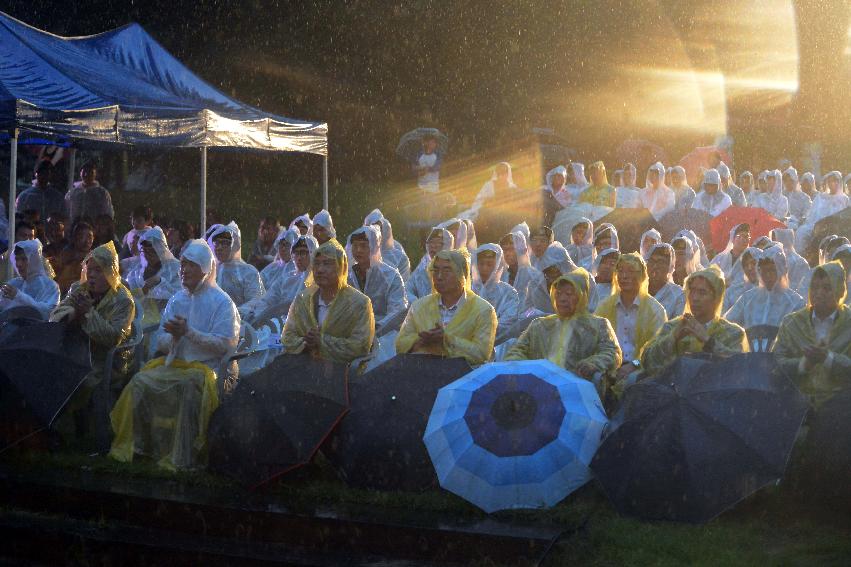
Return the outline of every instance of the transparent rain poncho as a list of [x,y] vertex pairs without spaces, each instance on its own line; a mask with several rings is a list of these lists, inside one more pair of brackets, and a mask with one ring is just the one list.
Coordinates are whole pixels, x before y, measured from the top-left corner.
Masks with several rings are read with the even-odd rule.
[[[432,258],[428,251],[427,242],[424,248],[424,254],[417,267],[406,284],[406,289],[408,296],[409,303],[413,303],[416,299],[431,294],[433,290],[431,274],[428,272]],[[434,227],[426,240],[436,233],[440,234],[442,238],[442,250],[452,250],[454,245],[454,238],[450,232],[444,228]]]
[[675,238],[682,236],[686,236],[691,241],[695,248],[697,261],[698,265],[698,269],[709,266],[710,264],[703,240],[692,230],[688,229],[682,229],[675,236]]
[[754,201],[754,206],[762,208],[778,220],[785,222],[786,218],[789,214],[789,201],[783,194],[783,181],[781,172],[778,170],[772,170],[766,176],[766,180],[769,185],[769,189],[765,192],[759,194]]
[[467,229],[467,244],[468,250],[474,250],[478,247],[478,243],[476,234],[475,225],[473,221],[467,218],[462,217],[461,220],[466,225]]
[[802,223],[806,218],[812,205],[812,201],[808,195],[802,191],[797,170],[791,166],[784,171],[783,175],[789,177],[792,181],[793,186],[792,190],[784,192],[788,201],[789,211],[789,215],[796,226]]
[[657,229],[653,228],[643,233],[640,240],[639,253],[646,261],[649,257],[650,250],[662,241],[661,233]]
[[[4,296],[0,297],[0,312],[17,307],[31,307],[37,310],[43,319],[47,320],[54,308],[58,305],[60,297],[60,291],[57,283],[46,274],[43,260],[42,245],[38,239],[20,241],[14,244],[9,260],[15,271],[17,277],[11,279],[6,283],[17,290],[15,297],[11,299]],[[16,266],[16,251],[19,249],[23,251],[27,261],[26,277],[22,277]]]
[[309,214],[305,213],[293,219],[287,228],[293,228],[300,231],[298,233],[302,234],[300,230],[296,225],[300,223],[306,227],[306,231],[305,235],[312,235],[313,227],[313,222]]
[[[143,242],[149,242],[152,246],[160,261],[160,267],[156,275],[159,281],[144,295],[148,298],[164,302],[168,300],[182,288],[179,275],[180,262],[173,255],[169,249],[165,235],[160,227],[154,227],[145,231],[138,240],[138,245],[140,262],[138,267],[134,268],[126,277],[127,286],[131,291],[142,290],[146,283],[145,274],[148,264],[143,252]],[[149,279],[155,276],[149,275]]]
[[[572,191],[567,187],[568,175],[567,169],[564,165],[559,165],[548,171],[545,177],[545,184],[543,189],[551,194],[559,204],[563,207],[569,206],[573,201]],[[564,184],[558,189],[553,188],[553,179],[556,175],[560,175],[564,180]]]
[[271,290],[279,279],[292,273],[295,269],[292,259],[285,261],[280,254],[280,246],[283,241],[289,251],[300,236],[298,229],[282,229],[278,234],[273,245],[276,252],[274,260],[260,271],[261,280],[266,290]]
[[[723,161],[718,164],[717,170],[722,181],[722,190],[731,198],[732,206],[743,207],[747,206],[747,200],[741,188],[736,185],[733,181],[731,172],[728,166]],[[727,186],[723,186],[725,182]]]
[[800,294],[805,289],[811,270],[810,266],[806,259],[799,255],[795,249],[795,231],[786,227],[785,229],[773,229],[771,233],[771,239],[783,245],[788,267],[788,272],[789,288]]
[[[816,194],[811,208],[806,220],[806,224],[812,226],[825,217],[835,214],[843,210],[850,205],[849,198],[843,191],[842,177],[840,171],[831,171],[822,178],[822,183],[827,191]],[[798,245],[797,249],[805,249]]]
[[[695,191],[688,185],[685,168],[678,165],[671,168],[671,172],[672,182],[670,187],[675,195],[675,207],[679,210],[691,208],[694,202],[696,195]],[[677,182],[673,180],[675,173],[681,181]]]
[[495,345],[506,341],[508,332],[517,320],[519,309],[519,297],[517,291],[506,282],[501,281],[502,275],[507,267],[504,260],[502,248],[498,244],[488,243],[480,246],[475,250],[471,259],[471,265],[475,268],[478,263],[478,255],[486,251],[492,252],[495,256],[495,267],[487,281],[482,282],[477,269],[473,270],[472,291],[490,303],[496,312],[498,322],[496,334]]
[[746,329],[758,325],[769,325],[778,327],[785,316],[792,312],[804,307],[805,303],[802,297],[794,291],[788,288],[787,273],[787,264],[782,245],[778,245],[762,250],[762,255],[758,262],[761,265],[767,262],[773,263],[777,272],[777,282],[768,290],[760,274],[759,286],[748,291],[738,298],[725,315],[728,320],[740,325]]
[[510,233],[517,258],[517,266],[513,282],[510,281],[511,276],[508,268],[502,274],[501,281],[508,283],[517,291],[519,299],[519,306],[518,317],[522,318],[533,309],[541,313],[552,313],[552,306],[547,291],[546,280],[542,273],[531,265],[529,248],[523,232],[517,230]]
[[[611,282],[595,282],[592,287],[589,300],[589,308],[592,312],[596,309],[600,302],[612,294],[613,286]],[[619,249],[613,247],[602,250],[596,257],[592,266],[592,281],[596,278],[599,268],[601,262],[609,256],[613,256],[617,259],[620,255]]]
[[634,165],[630,163],[623,168],[623,186],[616,188],[616,208],[636,208],[640,206],[640,193],[639,189],[636,185],[637,175],[637,171]]
[[452,218],[437,225],[437,228],[442,228],[448,230],[453,236],[454,240],[453,249],[458,250],[458,249],[467,248],[467,225],[458,218]]
[[674,283],[673,278],[673,274],[675,266],[675,252],[672,246],[667,243],[658,243],[650,248],[646,258],[648,261],[656,250],[664,250],[669,254],[670,260],[667,281],[653,296],[665,309],[668,319],[682,315],[685,305],[685,299],[682,287]]
[[560,242],[553,242],[547,248],[545,252],[542,256],[539,264],[539,268],[542,273],[546,270],[553,267],[557,268],[562,275],[569,273],[576,269],[577,267],[567,250]]
[[478,217],[482,208],[489,199],[493,199],[497,196],[496,184],[498,180],[497,168],[503,168],[507,169],[506,187],[508,191],[515,191],[519,187],[514,183],[511,165],[507,162],[502,162],[494,166],[490,179],[483,184],[469,209],[459,214],[459,217],[470,219],[475,221]]
[[583,217],[572,226],[572,230],[581,225],[587,225],[587,229],[581,242],[577,243],[572,242],[565,247],[574,263],[590,272],[593,263],[596,256],[596,251],[593,244],[594,236],[594,224],[589,218]]
[[733,250],[735,242],[735,236],[736,232],[743,224],[738,224],[731,228],[729,232],[728,242],[724,250],[720,252],[711,260],[711,264],[717,265],[725,276],[728,286],[741,280],[743,276],[740,265],[741,253],[734,261],[733,254]]
[[265,291],[259,273],[255,267],[243,261],[241,257],[241,234],[239,228],[235,222],[231,221],[228,225],[221,225],[211,232],[207,242],[211,249],[215,250],[214,240],[217,236],[224,233],[230,234],[232,241],[229,257],[223,262],[216,258],[216,284],[230,296],[238,307],[263,295]]
[[323,209],[315,215],[312,220],[313,224],[309,233],[313,234],[316,226],[320,226],[326,230],[330,238],[336,238],[337,234],[333,222],[331,215],[326,209]]
[[[756,288],[758,284],[758,275],[756,281],[752,281],[742,269],[742,278],[738,281],[727,286],[722,306],[722,312],[728,311],[739,298],[748,291]],[[758,262],[762,255],[762,250],[752,246],[746,249],[741,255],[739,266],[743,266],[742,262],[744,258],[749,257]]]
[[[594,231],[594,237],[593,235],[595,249],[600,239],[608,233],[610,237],[610,245],[607,247],[619,250],[619,236],[616,227],[610,223],[603,223],[598,225]],[[596,268],[593,269],[592,274],[596,274]]]
[[573,179],[568,178],[567,187],[573,201],[574,202],[578,202],[581,194],[589,184],[589,183],[585,175],[585,168],[584,164],[577,162],[571,162],[571,170],[573,174]]
[[[717,216],[732,205],[730,197],[722,190],[720,176],[717,170],[710,169],[704,172],[704,177],[701,183],[700,191],[697,194],[693,203],[693,208],[704,211],[713,217]],[[705,185],[718,185],[717,191],[713,194],[706,192]]]
[[755,184],[755,180],[752,172],[748,171],[744,171],[743,173],[739,175],[739,182],[743,188],[744,184],[743,180],[746,178],[750,178],[750,185],[751,189],[746,193],[742,190],[747,202],[747,206],[753,206],[755,200],[757,195],[759,194]]
[[407,283],[411,275],[411,265],[410,260],[401,243],[394,238],[392,226],[391,222],[383,215],[379,209],[374,209],[364,220],[364,226],[371,225],[378,225],[381,232],[381,248],[382,258],[384,262],[397,269],[402,277],[403,281]]
[[[645,187],[639,191],[639,202],[641,206],[649,210],[650,212],[657,221],[663,218],[666,214],[674,209],[676,205],[676,197],[673,191],[665,183],[665,167],[661,162],[657,162],[648,169],[646,183]],[[657,182],[654,186],[650,180],[650,171],[656,171],[659,177]]]

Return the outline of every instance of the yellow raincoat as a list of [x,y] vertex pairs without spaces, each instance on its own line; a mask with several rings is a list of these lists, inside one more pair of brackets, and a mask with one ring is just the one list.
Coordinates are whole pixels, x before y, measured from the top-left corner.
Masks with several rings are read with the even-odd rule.
[[506,355],[505,360],[546,359],[572,372],[583,362],[590,364],[599,372],[608,373],[615,371],[622,363],[622,353],[612,327],[608,320],[588,312],[590,277],[587,271],[581,267],[556,279],[551,289],[551,299],[555,308],[555,295],[561,282],[568,282],[573,286],[579,296],[579,301],[573,316],[569,318],[562,318],[557,314],[535,319],[522,334]]
[[320,344],[319,352],[313,354],[320,358],[345,364],[368,354],[371,348],[375,332],[375,322],[371,303],[368,297],[347,284],[348,270],[348,263],[345,251],[337,241],[333,239],[316,248],[315,256],[323,256],[333,259],[337,263],[338,286],[339,290],[329,306],[323,324],[320,326],[316,315],[319,297],[319,286],[312,284],[298,294],[290,307],[282,338],[282,343],[287,354],[301,354],[305,349],[304,336],[312,329],[320,327]]
[[[689,284],[697,278],[704,278],[714,290],[717,303],[714,318],[707,326],[707,332],[713,345],[710,353],[722,355],[749,351],[744,329],[720,316],[725,288],[724,276],[716,265],[709,266],[711,267],[691,273],[685,280],[685,294],[688,302]],[[674,337],[683,317],[677,317],[664,324],[651,341],[645,345],[641,358],[641,364],[648,375],[654,375],[677,358],[687,353],[695,353],[706,352],[704,343],[690,335],[678,340]],[[685,311],[689,314],[690,310],[687,302]]]
[[[449,357],[463,357],[472,365],[483,364],[492,356],[497,325],[497,318],[493,306],[470,290],[470,278],[469,255],[465,250],[444,250],[434,256],[450,262],[454,273],[462,284],[465,299],[458,311],[445,327],[443,344],[419,348],[415,352],[424,352]],[[441,294],[433,293],[414,301],[396,339],[396,353],[409,353],[419,338],[419,333],[433,329],[441,322],[439,303]],[[434,258],[429,268],[433,266]]]
[[[624,265],[628,265],[639,270],[641,282],[637,296],[639,303],[634,334],[634,358],[639,359],[644,346],[651,340],[666,321],[667,317],[664,307],[653,297],[648,293],[648,280],[646,264],[639,254],[635,253],[621,255],[618,260],[616,269]],[[606,318],[611,324],[613,328],[617,330],[617,305],[620,297],[617,270],[613,277],[613,285],[612,294],[606,298],[600,303],[595,311],[596,315]]]
[[832,284],[836,301],[836,309],[833,324],[825,344],[831,354],[831,360],[816,365],[808,371],[803,370],[804,347],[818,345],[813,324],[811,302],[807,307],[794,312],[786,316],[781,323],[773,350],[779,364],[798,385],[803,393],[808,394],[817,408],[840,390],[851,385],[851,312],[844,304],[846,293],[845,273],[840,263],[835,260],[817,267],[813,273],[824,272]]

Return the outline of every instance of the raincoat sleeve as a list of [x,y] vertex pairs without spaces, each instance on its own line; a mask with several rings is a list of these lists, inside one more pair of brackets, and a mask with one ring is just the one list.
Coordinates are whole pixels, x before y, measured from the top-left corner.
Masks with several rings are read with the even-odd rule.
[[738,298],[730,308],[724,315],[725,319],[730,321],[739,325],[744,325],[746,300],[748,294],[744,294]]
[[43,318],[47,320],[53,310],[59,303],[59,289],[56,283],[48,278],[44,277],[39,279],[36,289],[28,288],[28,293],[18,288],[15,298],[11,300],[3,300],[0,304],[0,309],[7,309],[18,306],[27,306],[35,308],[41,313]]
[[375,322],[375,331],[377,336],[382,336],[388,332],[396,330],[401,323],[408,308],[408,301],[403,281],[401,275],[395,270],[388,282],[388,286],[386,290],[386,312],[385,316]]
[[521,334],[517,340],[508,351],[504,358],[505,361],[518,360],[531,360],[544,358],[546,354],[542,352],[537,340],[541,332],[540,328],[542,319],[535,319],[530,324]]
[[264,296],[265,290],[259,273],[254,266],[245,263],[246,269],[244,266],[242,276],[244,281],[243,296],[246,302]]
[[239,339],[240,319],[235,306],[232,301],[219,301],[209,312],[208,325],[201,329],[190,324],[187,329],[187,333],[182,339],[192,344],[196,357],[199,350],[207,355],[204,359],[213,358],[222,358],[233,352],[237,345]]
[[80,321],[81,327],[90,339],[102,347],[111,348],[120,344],[130,335],[132,322],[135,315],[135,305],[130,292],[121,284],[117,290],[109,293],[96,307],[89,310]]
[[[597,345],[591,350],[592,354],[583,359],[576,361],[569,361],[574,368],[583,363],[591,365],[599,372],[610,372],[615,370],[621,365],[622,359],[622,353],[612,326],[607,319],[600,317],[593,317],[591,320],[596,328]],[[583,336],[591,335],[594,333],[588,333]]]
[[471,294],[466,301],[471,301],[475,297],[475,306],[461,319],[462,312],[446,326],[444,337],[444,349],[449,357],[463,357],[472,365],[482,364],[490,358],[493,350],[497,325],[497,316],[492,306],[484,300]]
[[538,272],[532,282],[530,282],[528,307],[533,307],[544,313],[553,313],[552,299],[547,291],[546,281],[542,274]]
[[[653,375],[677,357],[687,353],[707,352],[704,344],[690,335],[678,341],[673,337],[682,318],[678,317],[664,324],[655,337],[648,344],[641,356],[641,361],[648,374]],[[713,345],[709,353],[717,355],[729,355],[748,351],[746,336],[743,328],[724,319],[717,319],[706,329]]]
[[345,288],[339,293],[344,295],[329,308],[329,312],[321,329],[321,339],[320,354],[322,358],[338,362],[350,362],[369,353],[375,334],[375,321],[370,299],[350,288]]
[[665,323],[650,342],[646,344],[641,354],[640,358],[642,366],[649,375],[655,374],[670,362],[675,359],[677,355],[676,348],[676,341],[674,335],[675,331],[679,324],[681,318],[678,317]]
[[507,335],[513,326],[517,321],[517,315],[519,311],[519,297],[516,290],[506,284],[505,286],[499,286],[502,296],[495,307],[498,322],[496,334],[496,343],[501,343],[508,339]]
[[305,348],[304,337],[310,329],[318,327],[318,323],[315,318],[312,312],[312,297],[314,292],[317,292],[316,288],[309,288],[299,293],[294,300],[289,309],[287,318],[282,335],[282,343],[287,353],[296,354],[303,352]]

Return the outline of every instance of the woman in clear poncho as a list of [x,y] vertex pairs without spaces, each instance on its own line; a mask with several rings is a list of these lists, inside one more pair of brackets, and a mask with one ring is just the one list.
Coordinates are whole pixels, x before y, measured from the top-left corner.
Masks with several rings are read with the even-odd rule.
[[419,299],[413,303],[396,340],[396,350],[400,353],[422,353],[435,354],[452,358],[461,357],[473,366],[485,363],[492,355],[498,322],[494,308],[484,299],[472,292],[471,287],[470,255],[465,250],[439,251],[432,260],[429,270],[433,278],[435,292]]
[[132,292],[137,290],[146,297],[163,302],[163,306],[176,293],[181,289],[179,274],[179,262],[172,254],[168,247],[167,240],[161,228],[154,227],[145,231],[139,238],[138,245],[140,260],[140,265],[129,273],[126,278],[127,286]]
[[608,320],[590,313],[588,307],[590,276],[583,268],[578,269],[557,279],[550,291],[555,314],[535,319],[521,335],[506,356],[505,360],[546,359],[563,368],[587,379],[591,379],[597,373],[611,374],[621,365],[622,353],[613,329]]
[[571,162],[569,170],[569,173],[572,173],[572,178],[569,176],[567,184],[567,189],[571,196],[573,202],[578,202],[581,194],[589,184],[585,174],[585,168],[584,164],[577,162]]
[[787,261],[788,271],[789,288],[800,294],[805,287],[810,275],[811,269],[806,259],[799,255],[795,249],[795,234],[794,230],[787,228],[782,229],[773,229],[771,232],[771,239],[782,244]]
[[375,331],[375,322],[371,303],[368,297],[347,284],[348,264],[346,252],[336,240],[330,240],[317,248],[313,258],[312,275],[312,284],[296,296],[290,308],[282,337],[282,343],[287,354],[299,354],[306,353],[316,358],[347,364],[368,354],[371,350]]
[[685,169],[681,165],[671,167],[671,183],[670,187],[675,195],[675,206],[677,210],[687,209],[692,207],[696,194],[694,190],[688,185],[686,173]]
[[402,277],[403,281],[407,283],[411,275],[411,265],[410,260],[401,243],[393,237],[393,232],[392,225],[379,209],[375,209],[368,215],[364,218],[364,226],[371,225],[375,225],[380,229],[381,237],[381,248],[382,260],[389,265],[397,269]]
[[739,266],[743,277],[738,281],[729,285],[726,289],[722,306],[722,312],[726,313],[741,296],[759,285],[759,277],[757,268],[757,264],[762,255],[762,250],[755,247],[748,247],[742,255],[739,262]]
[[228,225],[220,225],[211,231],[207,243],[214,252],[216,263],[216,282],[219,287],[228,294],[238,307],[263,295],[265,291],[260,275],[255,267],[243,261],[241,255],[241,234],[239,228],[235,222],[231,221]]
[[675,260],[676,252],[670,244],[660,243],[652,246],[647,255],[648,279],[648,291],[665,309],[668,319],[682,315],[685,305],[685,299],[682,287],[673,282],[673,275],[675,267]]
[[531,266],[530,253],[526,238],[521,230],[515,230],[502,238],[499,243],[508,268],[502,274],[501,281],[509,284],[517,291],[519,300],[518,319],[526,317],[527,313],[534,312],[539,314],[550,312],[552,308],[543,274]]
[[784,188],[784,193],[788,201],[790,221],[796,227],[804,222],[812,205],[812,201],[808,195],[802,191],[797,170],[791,166],[783,172]]
[[758,193],[757,189],[755,187],[754,175],[749,171],[745,171],[739,175],[739,183],[746,200],[748,206],[752,206]]
[[593,244],[594,236],[594,227],[593,223],[590,219],[583,217],[572,227],[571,234],[571,243],[565,247],[574,263],[590,272],[593,263],[596,256],[596,251]]
[[641,206],[649,210],[650,212],[657,221],[661,219],[668,213],[675,209],[676,203],[676,197],[673,191],[665,185],[664,179],[665,175],[665,167],[661,162],[657,162],[649,168],[646,177],[646,184],[644,188],[639,191],[639,202]]
[[742,189],[734,183],[730,169],[724,162],[720,162],[717,168],[721,182],[721,188],[731,199],[732,206],[739,207],[743,207],[747,206],[747,200]]
[[233,301],[216,283],[216,269],[213,252],[203,240],[191,240],[183,253],[180,271],[183,288],[170,299],[163,313],[156,351],[165,355],[152,360],[135,375],[123,390],[110,415],[115,436],[110,453],[111,458],[130,463],[136,455],[148,456],[166,469],[190,468],[203,465],[206,458],[207,427],[210,417],[220,403],[216,371],[235,350],[239,337],[240,319]]
[[293,228],[299,231],[300,235],[304,236],[307,235],[313,236],[313,222],[309,214],[305,213],[293,219],[288,227],[289,228]]
[[330,213],[327,210],[323,209],[315,215],[312,220],[313,222],[311,233],[320,245],[331,239],[336,239],[337,235]]
[[721,311],[725,288],[723,275],[716,265],[697,271],[688,276],[685,283],[686,307],[684,314],[665,323],[650,342],[646,344],[641,356],[641,366],[650,377],[656,374],[680,356],[690,353],[706,353],[720,355],[747,352],[748,348],[745,332],[741,327],[722,318]]
[[642,258],[646,261],[648,260],[651,249],[662,241],[661,233],[657,229],[653,228],[643,233],[640,239],[639,252]]
[[431,274],[429,272],[429,267],[433,258],[439,251],[450,250],[454,249],[454,237],[447,229],[434,227],[426,239],[425,252],[417,267],[412,274],[410,279],[406,283],[406,289],[409,303],[413,303],[416,299],[430,295],[433,291]]
[[839,391],[851,385],[851,311],[843,304],[847,293],[845,271],[839,262],[833,261],[814,268],[807,306],[788,315],[781,323],[773,350],[777,362],[796,383],[804,394],[808,395],[817,408]]
[[615,207],[620,208],[636,208],[640,206],[640,191],[637,185],[637,168],[631,163],[627,163],[623,169],[623,185],[616,188],[616,198]]
[[713,169],[705,170],[700,190],[697,194],[693,203],[693,208],[704,211],[714,218],[733,205],[731,199],[721,188],[721,180],[720,175],[717,170]]
[[747,329],[759,325],[769,325],[777,327],[786,315],[803,307],[805,302],[800,295],[788,287],[787,262],[782,245],[778,244],[763,250],[757,264],[759,279],[759,286],[748,291],[736,299],[733,305],[725,314],[726,319]]
[[502,248],[498,244],[488,243],[480,246],[475,250],[471,261],[474,268],[473,273],[472,291],[492,305],[496,313],[497,321],[495,344],[499,345],[509,338],[508,333],[517,320],[519,309],[519,297],[517,291],[507,283],[500,280],[507,266],[504,261]]
[[785,222],[786,218],[789,214],[789,201],[783,194],[783,178],[780,170],[773,170],[768,173],[766,177],[767,188],[765,192],[761,192],[756,198],[753,206],[762,208],[778,220]]
[[675,252],[675,267],[672,276],[674,283],[678,285],[684,284],[686,277],[697,270],[701,269],[700,260],[700,253],[695,242],[686,234],[679,234],[670,242]]
[[618,259],[620,256],[620,249],[612,247],[604,249],[597,253],[591,272],[592,281],[588,307],[593,312],[601,302],[612,294],[614,270]]
[[826,217],[837,213],[848,207],[851,203],[848,196],[844,193],[841,173],[837,171],[831,171],[822,178],[822,183],[827,192],[817,193],[805,222],[796,232],[796,249],[805,251],[812,237],[813,230],[816,223]]
[[567,167],[560,165],[549,170],[545,176],[545,183],[541,190],[550,195],[561,208],[566,207],[573,203],[573,196],[567,185],[568,174]]
[[293,272],[295,268],[292,261],[291,250],[292,246],[300,236],[299,230],[294,229],[282,229],[277,236],[272,247],[277,251],[273,261],[261,270],[260,275],[264,287],[267,291],[272,289],[277,281],[282,278]]
[[541,271],[544,275],[548,290],[550,290],[554,282],[562,275],[574,271],[577,267],[567,251],[560,242],[554,242],[547,247],[540,261]]
[[487,205],[489,201],[498,206],[506,199],[512,197],[518,186],[514,183],[511,165],[507,162],[500,162],[494,167],[490,179],[482,186],[469,209],[458,215],[463,218],[467,218],[476,221],[483,207]]
[[298,236],[291,246],[289,255],[292,259],[289,270],[277,279],[264,295],[241,306],[239,310],[243,320],[256,327],[268,320],[274,318],[285,319],[289,309],[296,296],[310,284],[311,264],[312,257],[319,245],[313,236]]
[[47,275],[43,259],[41,242],[37,239],[20,241],[15,243],[9,260],[15,270],[16,276],[0,287],[0,312],[19,307],[29,307],[37,310],[43,320],[47,320],[54,308],[58,305],[60,297],[59,288],[55,281]]

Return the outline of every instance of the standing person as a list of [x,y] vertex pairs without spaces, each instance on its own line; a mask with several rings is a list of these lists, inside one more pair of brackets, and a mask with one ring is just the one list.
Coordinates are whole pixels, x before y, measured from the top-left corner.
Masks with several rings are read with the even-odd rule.
[[685,284],[686,306],[684,314],[665,323],[650,342],[646,344],[641,356],[641,367],[652,377],[677,358],[688,353],[705,353],[723,355],[748,351],[745,330],[721,317],[721,310],[725,289],[723,274],[715,265],[688,275]]
[[804,394],[808,396],[817,408],[838,392],[848,387],[851,372],[851,313],[844,302],[847,291],[845,271],[839,262],[832,261],[814,268],[807,306],[790,314],[781,322],[776,341],[772,349],[780,366],[796,383]]
[[670,187],[675,195],[675,206],[677,210],[681,210],[691,208],[694,202],[696,196],[695,192],[688,184],[685,170],[682,166],[678,165],[671,168],[671,183]]
[[508,334],[511,328],[517,320],[519,309],[519,297],[517,291],[506,282],[500,281],[506,266],[503,256],[502,248],[496,244],[488,243],[480,246],[473,252],[472,265],[476,268],[473,273],[472,291],[487,301],[494,308],[497,318],[497,329],[494,343],[498,345],[508,339]]
[[648,169],[645,188],[639,190],[639,204],[650,211],[650,212],[657,221],[661,219],[669,212],[675,209],[676,201],[676,197],[673,191],[665,185],[664,179],[665,173],[665,167],[661,162],[657,162]]
[[422,150],[417,156],[412,166],[412,170],[417,177],[417,186],[425,193],[439,193],[439,174],[442,163],[442,156],[438,149],[438,141],[436,137],[427,133],[422,139]]
[[258,271],[263,269],[273,261],[277,251],[276,250],[274,244],[281,227],[279,222],[274,216],[266,216],[261,219],[258,229],[257,237],[255,241],[249,258],[248,263],[254,266]]
[[114,211],[110,193],[105,187],[101,186],[97,179],[98,169],[95,161],[87,161],[80,167],[80,181],[75,183],[65,196],[65,207],[69,217],[70,226],[74,226],[82,218],[95,219],[103,213],[114,218]]
[[327,210],[323,209],[313,217],[313,235],[316,239],[319,245],[321,245],[332,239],[336,239],[337,235],[330,213]]
[[54,213],[63,213],[65,209],[64,195],[50,183],[53,166],[49,160],[42,160],[36,165],[32,185],[19,194],[16,200],[16,211],[34,210],[38,212],[41,219],[46,219]]
[[471,366],[485,363],[492,356],[498,322],[494,308],[470,289],[471,275],[468,251],[462,249],[437,252],[429,268],[435,292],[419,299],[413,303],[396,340],[396,350],[400,353],[428,353],[451,357],[464,357]]
[[668,320],[683,314],[685,303],[683,288],[673,282],[673,275],[675,267],[675,252],[672,246],[666,243],[660,243],[651,247],[647,256],[648,282],[648,291],[665,309]]
[[529,250],[524,234],[518,230],[505,235],[499,242],[508,268],[502,275],[502,281],[509,284],[517,290],[519,298],[519,306],[518,319],[525,318],[530,311],[542,313],[548,313],[552,308],[547,291],[545,279],[542,273],[531,265]]
[[[73,228],[70,241],[60,255],[59,260],[59,269],[57,273],[57,282],[63,295],[67,292],[73,283],[79,280],[81,276],[82,264],[91,251],[94,240],[94,229],[89,223],[79,222]],[[116,250],[113,244],[112,250]]]
[[789,210],[790,222],[797,226],[803,223],[807,216],[812,205],[812,201],[808,195],[802,191],[797,172],[795,168],[791,166],[784,171],[783,176],[784,192],[789,204]]
[[585,189],[580,197],[580,202],[588,203],[597,206],[604,206],[614,208],[616,204],[616,190],[608,183],[605,166],[602,161],[596,161],[588,168],[591,179],[591,184]]
[[370,353],[375,332],[375,323],[371,303],[368,297],[347,284],[348,264],[345,250],[334,238],[317,248],[313,260],[313,284],[298,294],[290,307],[282,338],[286,354],[299,354],[306,353],[316,358],[347,364]]
[[732,175],[729,167],[722,161],[718,166],[718,170],[721,182],[721,189],[731,198],[732,206],[743,207],[747,206],[747,200],[742,189],[736,185],[733,181]]
[[779,170],[775,170],[768,173],[766,177],[767,186],[766,191],[757,196],[754,206],[762,208],[768,212],[777,219],[784,222],[789,213],[789,204],[788,200],[783,194],[783,186],[782,175]]
[[36,239],[17,242],[14,246],[11,256],[11,261],[17,276],[0,287],[0,312],[17,307],[31,307],[37,310],[43,319],[47,320],[50,314],[59,302],[59,286],[46,274],[43,261],[41,242]]
[[724,192],[720,190],[721,184],[720,174],[714,169],[705,170],[700,190],[696,196],[693,204],[693,208],[704,211],[714,218],[733,205],[730,197]]
[[626,163],[623,169],[623,185],[616,188],[616,208],[635,208],[639,206],[640,199],[639,196],[639,190],[637,186],[637,168],[631,163]]
[[381,229],[381,250],[383,261],[388,264],[397,269],[402,277],[403,281],[407,284],[411,276],[411,265],[410,260],[404,248],[400,242],[394,238],[392,226],[391,222],[387,219],[379,209],[375,209],[365,217],[363,225],[374,225]]
[[228,225],[219,225],[210,233],[208,244],[214,252],[216,263],[216,284],[227,293],[238,307],[263,295],[265,291],[259,273],[255,267],[243,261],[241,257],[241,234],[239,228],[235,222],[231,221]]

